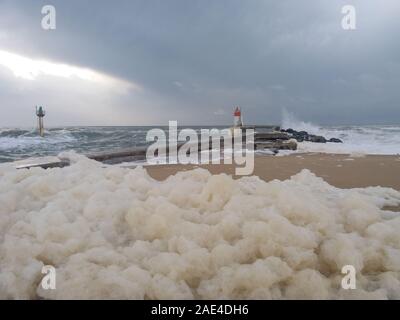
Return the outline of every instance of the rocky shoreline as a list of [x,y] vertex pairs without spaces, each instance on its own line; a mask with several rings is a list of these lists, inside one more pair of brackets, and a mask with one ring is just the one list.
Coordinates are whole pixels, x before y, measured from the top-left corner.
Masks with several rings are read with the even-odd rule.
[[342,139],[336,138],[332,138],[328,139],[322,136],[310,134],[308,132],[304,131],[297,131],[293,129],[289,128],[290,129],[281,129],[281,133],[282,132],[289,134],[291,138],[297,140],[295,141],[300,142],[307,141],[317,143],[325,143],[329,142],[334,143],[343,143]]
[[329,142],[334,143],[343,143],[343,141],[338,138],[332,138],[328,139],[322,136],[318,135],[314,135],[309,133],[305,131],[297,131],[293,129],[289,128],[290,129],[281,129],[276,131],[265,133],[256,133],[255,138],[255,150],[265,149],[269,149],[276,154],[281,150],[297,150],[297,143],[306,141],[316,143],[325,143]]

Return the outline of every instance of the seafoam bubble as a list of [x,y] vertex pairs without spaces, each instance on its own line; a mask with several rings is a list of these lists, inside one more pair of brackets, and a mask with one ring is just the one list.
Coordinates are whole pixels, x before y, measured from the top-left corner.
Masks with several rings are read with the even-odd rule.
[[[106,166],[80,156],[73,159],[71,166],[65,168],[17,170],[5,166],[0,173],[0,299],[82,299],[86,298],[159,299],[214,299],[218,298],[291,299],[328,299],[377,298],[400,299],[400,214],[383,210],[384,206],[400,204],[400,193],[392,189],[377,187],[347,190],[335,188],[305,169],[288,180],[265,182],[257,177],[245,177],[235,181],[228,175],[213,175],[202,169],[180,172],[162,182],[152,179],[143,168],[130,169]],[[341,288],[341,267],[352,264],[357,270],[357,290],[345,290]],[[56,290],[44,290],[40,284],[42,278],[41,269],[43,265],[53,265],[56,269]]]

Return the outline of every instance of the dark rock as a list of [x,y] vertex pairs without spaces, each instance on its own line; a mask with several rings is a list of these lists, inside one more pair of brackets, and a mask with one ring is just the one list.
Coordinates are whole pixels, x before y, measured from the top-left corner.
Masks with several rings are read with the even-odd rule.
[[308,140],[309,136],[308,133],[304,132],[295,132],[297,133],[293,134],[293,137],[297,140],[301,142],[305,140]]
[[316,135],[309,134],[308,132],[304,131],[297,131],[291,128],[287,129],[283,129],[280,131],[288,133],[294,139],[298,142],[308,141],[316,143],[324,143],[329,142],[338,143],[342,143],[342,140],[341,140],[337,138],[332,138],[328,140],[325,137]]
[[342,143],[344,142],[340,139],[336,138],[333,138],[329,139],[329,142],[336,143]]
[[293,134],[297,131],[293,130],[295,129],[289,128],[284,131],[291,134]]
[[309,140],[310,142],[319,143],[326,143],[327,141],[323,136],[311,135],[309,136]]
[[308,140],[308,133],[305,131],[299,131],[301,132],[292,129],[288,129],[286,132],[290,134],[291,134],[292,138],[298,141],[298,142],[302,142],[306,140]]

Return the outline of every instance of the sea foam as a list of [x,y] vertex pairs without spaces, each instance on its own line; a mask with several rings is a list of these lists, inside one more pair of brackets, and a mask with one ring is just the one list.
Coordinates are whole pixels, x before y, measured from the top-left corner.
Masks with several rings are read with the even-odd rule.
[[[129,169],[102,165],[81,156],[75,156],[71,167],[48,169],[13,170],[8,166],[0,167],[0,299],[13,299],[119,298],[126,299],[218,299],[222,298],[293,299],[338,299],[343,298],[400,299],[400,214],[383,210],[384,206],[400,205],[400,193],[392,189],[377,187],[347,190],[335,188],[306,170],[285,181],[265,182],[254,176],[234,180],[228,175],[212,175],[204,169],[181,172],[161,182],[151,178],[143,168]],[[357,272],[357,290],[345,290],[341,288],[343,265],[353,265]],[[41,286],[41,270],[44,265],[53,265],[56,269],[56,290],[44,290]]]

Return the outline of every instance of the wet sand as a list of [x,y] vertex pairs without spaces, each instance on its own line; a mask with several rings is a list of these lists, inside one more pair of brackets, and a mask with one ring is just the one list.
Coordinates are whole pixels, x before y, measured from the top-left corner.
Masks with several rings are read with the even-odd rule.
[[[395,189],[400,190],[400,156],[371,155],[360,157],[354,157],[347,155],[319,154],[295,154],[287,156],[257,156],[255,159],[255,169],[253,174],[266,181],[275,179],[284,180],[289,178],[303,169],[308,169],[332,185],[341,188],[352,188],[374,186],[390,187]],[[152,177],[158,180],[163,180],[179,171],[189,170],[199,167],[207,169],[213,174],[226,173],[240,179],[240,177],[234,175],[235,171],[234,165],[227,165],[223,164],[215,165],[176,165],[146,166],[147,170]]]

